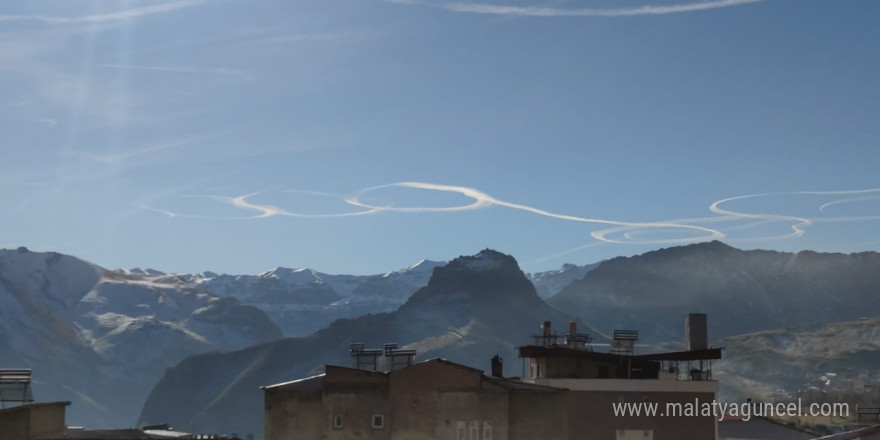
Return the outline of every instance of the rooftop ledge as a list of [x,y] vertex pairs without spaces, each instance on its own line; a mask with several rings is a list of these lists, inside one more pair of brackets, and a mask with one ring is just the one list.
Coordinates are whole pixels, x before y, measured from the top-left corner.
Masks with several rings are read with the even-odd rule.
[[585,379],[550,378],[540,378],[536,379],[522,379],[523,382],[544,386],[569,389],[575,391],[601,391],[624,392],[677,392],[700,393],[717,393],[718,387],[718,382],[713,380],[675,380],[653,379]]

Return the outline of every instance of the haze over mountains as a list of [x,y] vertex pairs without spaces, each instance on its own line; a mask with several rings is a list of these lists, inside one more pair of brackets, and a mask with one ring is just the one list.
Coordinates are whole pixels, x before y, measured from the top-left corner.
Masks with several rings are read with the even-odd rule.
[[21,249],[0,251],[0,367],[33,368],[36,399],[70,400],[69,419],[72,423],[94,426],[128,426],[134,423],[134,418],[151,388],[168,367],[195,353],[242,348],[281,337],[281,332],[261,311],[229,297],[221,297],[196,289],[191,285],[170,280],[161,282],[141,276],[110,271],[76,258],[52,252],[42,253]]
[[758,250],[744,251],[716,241],[659,250],[632,257],[618,257],[604,262],[548,300],[552,306],[575,313],[596,328],[639,328],[642,342],[655,343],[680,339],[684,314],[688,312],[705,312],[709,314],[709,333],[715,338],[782,327],[799,327],[880,315],[880,304],[876,300],[880,287],[880,254],[873,252],[850,254],[819,253],[808,251],[793,253]]
[[491,356],[498,353],[507,361],[508,372],[520,374],[520,366],[514,348],[526,342],[543,320],[552,320],[563,326],[571,317],[545,304],[512,257],[492,250],[485,250],[473,256],[459,257],[446,265],[436,268],[427,286],[420,289],[396,311],[340,320],[310,336],[286,339],[231,353],[201,355],[190,358],[168,372],[149,397],[141,417],[141,423],[162,422],[198,431],[214,429],[223,432],[251,432],[261,435],[263,418],[261,385],[285,381],[321,372],[325,364],[349,365],[349,344],[359,341],[375,347],[387,342],[395,342],[403,347],[417,350],[419,359],[443,357],[480,368],[488,368]]
[[377,313],[395,310],[414,292],[426,284],[434,268],[446,263],[423,260],[403,269],[375,275],[333,275],[309,269],[294,269],[279,267],[257,275],[231,275],[208,272],[193,274],[168,274],[154,270],[133,269],[125,272],[140,273],[159,282],[185,282],[203,290],[224,296],[230,296],[262,309],[287,336],[307,335],[340,318],[351,318],[370,313]]
[[[440,356],[485,370],[496,352],[505,359],[507,375],[522,374],[514,347],[528,343],[540,322],[550,319],[559,331],[572,316],[599,342],[615,328],[638,328],[643,343],[680,342],[686,312],[708,312],[710,336],[728,349],[717,370],[724,395],[735,397],[790,393],[818,384],[828,371],[840,376],[830,383],[851,386],[880,380],[867,370],[878,359],[875,345],[847,341],[877,337],[878,320],[860,318],[880,316],[880,306],[873,300],[880,289],[880,254],[869,252],[850,255],[739,250],[717,242],[663,249],[643,255],[525,275],[511,256],[488,250],[447,263],[423,261],[403,269],[369,276],[331,275],[308,269],[277,268],[258,275],[172,274],[146,269],[111,271],[66,255],[15,250],[0,250],[0,367],[34,367],[36,398],[71,400],[69,423],[95,427],[132,426],[141,411],[141,422],[170,423],[177,428],[220,432],[259,433],[262,429],[262,402],[259,386],[319,373],[325,363],[348,365],[348,344],[357,341],[374,347],[390,341],[418,350],[420,360]],[[771,367],[780,359],[802,373]]]
[[[122,273],[140,275],[158,282],[187,283],[221,296],[231,296],[263,310],[282,331],[285,336],[304,336],[322,328],[339,318],[353,318],[371,313],[389,312],[397,309],[418,289],[427,285],[434,268],[445,265],[446,262],[422,260],[403,269],[372,275],[335,275],[304,268],[295,269],[278,267],[257,275],[232,275],[207,272],[192,274],[169,274],[158,270],[137,268],[117,271]],[[542,298],[552,296],[572,281],[580,278],[599,264],[595,263],[587,265],[566,264],[557,270],[526,274]]]
[[[68,255],[51,252],[33,252],[23,248],[0,252],[0,367],[34,369],[34,390],[37,400],[72,400],[69,416],[71,424],[95,427],[124,427],[134,425],[149,392],[165,371],[188,356],[206,352],[238,349],[288,336],[307,335],[338,319],[394,311],[428,281],[434,268],[446,263],[423,260],[403,269],[375,275],[332,275],[308,269],[276,268],[258,275],[171,274],[151,269],[109,270]],[[560,270],[561,277],[581,266]],[[542,276],[552,283],[553,275]]]

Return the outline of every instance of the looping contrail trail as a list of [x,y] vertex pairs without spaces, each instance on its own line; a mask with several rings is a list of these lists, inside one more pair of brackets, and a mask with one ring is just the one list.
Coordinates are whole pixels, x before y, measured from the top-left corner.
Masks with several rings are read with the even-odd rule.
[[[704,225],[716,223],[748,222],[728,227],[726,231],[743,230],[773,223],[789,223],[790,232],[778,235],[736,238],[737,241],[762,241],[791,239],[801,237],[807,232],[807,228],[817,222],[847,222],[880,220],[880,216],[854,216],[810,218],[792,215],[735,211],[721,206],[735,202],[759,198],[793,196],[841,196],[841,198],[821,205],[819,211],[833,205],[880,199],[880,188],[861,190],[839,191],[812,191],[761,193],[730,197],[713,202],[708,208],[714,216],[678,219],[650,222],[632,222],[580,216],[553,212],[535,207],[498,199],[478,189],[470,187],[420,182],[398,182],[364,188],[349,196],[314,191],[290,190],[286,192],[341,199],[346,204],[360,210],[350,212],[319,214],[298,213],[272,204],[255,203],[250,199],[268,191],[260,191],[233,197],[225,196],[195,195],[191,196],[216,200],[254,214],[249,216],[231,217],[212,217],[179,213],[148,206],[142,208],[164,213],[171,218],[258,219],[278,216],[301,218],[336,218],[389,213],[435,213],[468,211],[494,207],[502,207],[560,220],[608,226],[609,227],[589,233],[599,243],[636,244],[663,244],[697,242],[727,238],[724,232]],[[453,206],[411,206],[377,205],[363,200],[369,193],[390,188],[402,188],[458,194],[470,200],[465,203]],[[659,230],[676,230],[696,234],[688,237],[663,239],[653,238],[640,238],[647,233]]]
[[513,16],[536,17],[616,17],[660,15],[717,9],[767,1],[768,0],[714,0],[666,5],[652,5],[607,9],[595,9],[589,8],[569,9],[535,6],[519,6],[482,3],[466,3],[462,2],[434,4],[419,0],[383,0],[390,3],[433,6],[443,10],[454,12]]
[[441,6],[441,8],[455,12],[464,12],[501,15],[547,17],[620,17],[629,16],[660,15],[722,8],[760,2],[766,0],[717,0],[661,6],[648,5],[629,8],[607,9],[565,9],[542,7],[526,7],[468,3],[454,3]]

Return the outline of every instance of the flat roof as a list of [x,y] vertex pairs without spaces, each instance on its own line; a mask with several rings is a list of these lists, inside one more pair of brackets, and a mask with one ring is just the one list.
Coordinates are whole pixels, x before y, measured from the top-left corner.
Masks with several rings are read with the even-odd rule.
[[638,355],[627,355],[570,348],[556,345],[548,347],[542,346],[531,345],[519,347],[519,356],[527,358],[554,357],[568,357],[583,358],[602,361],[621,361],[626,360],[649,361],[677,361],[721,359],[721,348],[714,348],[699,350],[657,353]]
[[0,409],[0,414],[9,413],[37,408],[43,407],[60,406],[68,406],[72,403],[68,401],[56,401],[54,402],[48,402],[30,403],[22,405],[13,406],[8,408]]

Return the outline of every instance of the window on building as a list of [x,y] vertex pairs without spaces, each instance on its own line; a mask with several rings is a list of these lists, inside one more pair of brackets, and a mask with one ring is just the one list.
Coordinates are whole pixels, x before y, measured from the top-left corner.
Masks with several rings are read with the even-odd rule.
[[380,429],[384,428],[384,415],[378,414],[372,416],[372,428],[376,429]]
[[469,440],[479,440],[480,428],[480,422],[476,420],[472,420],[474,421],[470,421],[469,438]]
[[466,423],[465,421],[460,420],[456,422],[456,440],[468,440],[467,438],[467,434]]
[[490,421],[483,421],[483,428],[482,439],[485,440],[492,440],[493,438],[492,422]]
[[333,416],[333,428],[336,429],[341,429],[343,426],[343,416],[338,414]]

